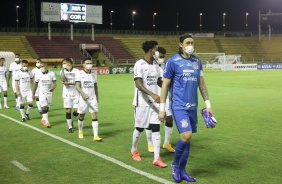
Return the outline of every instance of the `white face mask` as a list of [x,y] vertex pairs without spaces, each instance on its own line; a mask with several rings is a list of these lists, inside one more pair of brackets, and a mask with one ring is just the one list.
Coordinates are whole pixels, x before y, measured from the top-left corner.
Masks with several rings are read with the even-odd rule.
[[164,63],[164,59],[160,58],[157,60],[158,65],[159,64],[163,64]]
[[23,71],[27,71],[28,67],[22,67]]
[[20,59],[19,58],[15,58],[15,61],[18,62],[19,62]]
[[159,58],[159,52],[157,51],[155,51],[155,54],[153,56],[155,61],[157,61]]
[[185,48],[185,52],[188,56],[189,55],[193,54],[194,50],[194,48],[191,44],[190,46],[186,46]]
[[45,73],[44,72],[47,70],[44,68],[40,68],[41,72]]
[[62,66],[64,69],[67,68],[67,64],[63,64]]
[[40,67],[40,63],[36,63],[36,67]]
[[86,64],[86,68],[87,70],[91,70],[92,68],[92,64]]

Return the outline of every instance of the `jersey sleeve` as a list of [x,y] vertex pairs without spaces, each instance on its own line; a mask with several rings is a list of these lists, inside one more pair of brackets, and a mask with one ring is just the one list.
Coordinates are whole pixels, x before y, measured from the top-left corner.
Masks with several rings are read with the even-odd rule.
[[138,79],[139,78],[143,79],[141,78],[143,78],[142,74],[143,76],[143,71],[141,66],[143,66],[139,63],[141,62],[137,62],[134,66],[134,80]]
[[15,77],[15,81],[19,81],[19,72],[16,72]]
[[56,81],[56,77],[54,72],[52,72],[52,81]]
[[78,70],[75,75],[75,82],[80,82],[81,81],[80,76],[80,72]]
[[163,73],[163,77],[171,79],[174,74],[174,63],[172,59],[168,59],[165,66]]

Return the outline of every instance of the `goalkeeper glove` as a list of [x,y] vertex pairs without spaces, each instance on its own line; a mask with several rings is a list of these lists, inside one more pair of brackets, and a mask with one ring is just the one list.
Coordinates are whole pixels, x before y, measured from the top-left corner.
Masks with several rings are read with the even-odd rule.
[[204,107],[201,111],[201,113],[203,117],[205,124],[207,128],[214,128],[216,124],[216,120],[212,114],[207,113],[206,107],[205,109]]

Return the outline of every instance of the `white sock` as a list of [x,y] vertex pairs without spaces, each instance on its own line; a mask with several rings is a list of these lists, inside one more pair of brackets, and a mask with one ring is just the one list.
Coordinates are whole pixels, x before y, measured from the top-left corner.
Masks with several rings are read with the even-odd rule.
[[40,105],[40,102],[38,101],[36,101],[36,104],[39,111],[42,111],[42,109]]
[[25,110],[24,109],[20,109],[20,114],[21,112],[22,119],[25,118]]
[[30,114],[29,113],[32,108],[31,106],[30,108],[29,104],[26,111],[26,114]]
[[149,130],[145,129],[146,133],[146,134],[148,145],[152,145],[153,144],[152,139],[152,130]]
[[4,97],[4,106],[7,106],[7,97]]
[[152,132],[152,139],[154,147],[154,161],[158,158],[160,154],[160,150],[161,138],[160,132]]
[[92,121],[92,123],[93,133],[94,137],[98,136],[98,121]]
[[80,119],[78,119],[78,126],[79,132],[82,132],[83,126],[83,122],[85,121],[80,121]]
[[133,133],[132,144],[131,152],[134,152],[132,151],[137,150],[137,146],[140,139],[141,135],[142,132],[137,131],[139,130],[134,129]]
[[20,107],[20,98],[22,97],[18,97],[16,101],[16,106],[19,107]]
[[72,119],[67,119],[66,118],[69,129],[72,128],[73,128],[72,125]]
[[171,127],[164,126],[166,127],[164,127],[165,135],[164,140],[164,144],[169,144],[170,142],[170,140],[172,133],[173,128]]

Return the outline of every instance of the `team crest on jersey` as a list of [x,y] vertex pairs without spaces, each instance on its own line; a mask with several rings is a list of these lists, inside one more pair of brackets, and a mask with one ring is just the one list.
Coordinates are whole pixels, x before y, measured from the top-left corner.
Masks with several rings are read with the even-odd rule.
[[189,125],[186,119],[183,119],[179,122],[181,122],[181,127],[183,128],[187,128]]
[[198,69],[199,67],[198,68],[198,63],[197,62],[193,62],[193,65],[194,69]]

